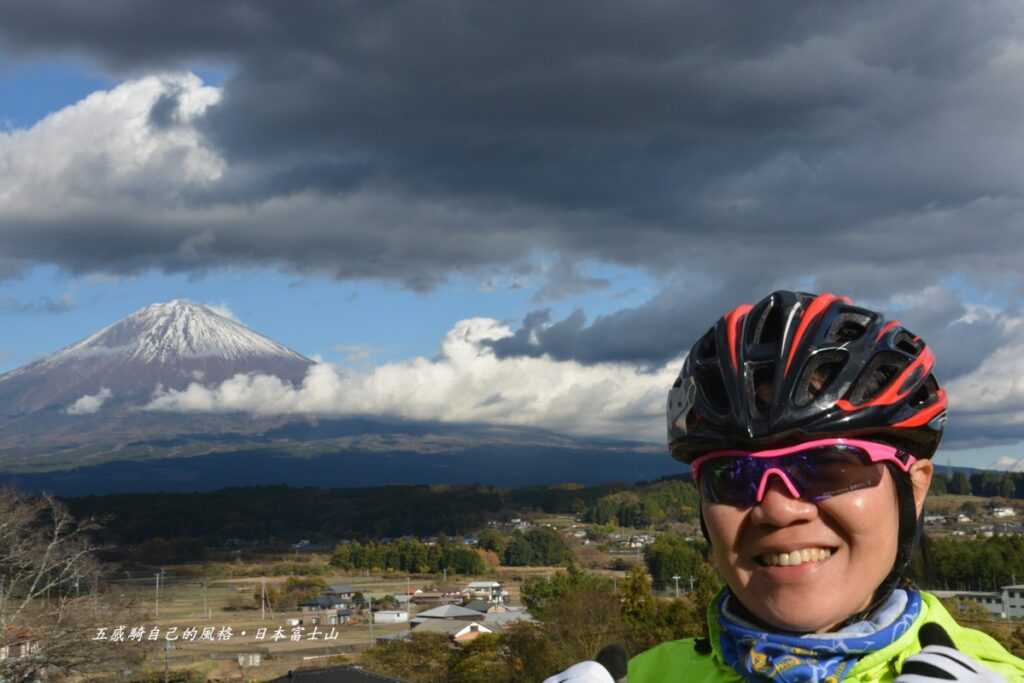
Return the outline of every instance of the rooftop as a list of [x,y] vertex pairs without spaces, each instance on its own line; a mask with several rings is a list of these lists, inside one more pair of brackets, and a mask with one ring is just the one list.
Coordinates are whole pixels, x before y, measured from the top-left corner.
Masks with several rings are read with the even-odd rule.
[[268,683],[290,683],[296,681],[303,681],[307,683],[405,683],[399,679],[383,676],[351,666],[339,666],[315,669],[301,669],[289,671],[287,675],[272,680]]
[[423,618],[428,619],[434,619],[469,618],[481,618],[480,612],[455,605],[443,605],[438,607],[427,610],[416,615],[417,619]]

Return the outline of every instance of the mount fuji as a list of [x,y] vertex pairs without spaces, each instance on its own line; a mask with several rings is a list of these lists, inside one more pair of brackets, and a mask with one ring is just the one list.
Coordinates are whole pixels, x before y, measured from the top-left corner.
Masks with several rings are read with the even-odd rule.
[[325,417],[316,415],[261,417],[238,413],[183,413],[143,410],[161,392],[186,389],[191,384],[218,385],[239,374],[272,375],[297,387],[315,362],[206,306],[182,300],[150,305],[84,339],[0,377],[0,479],[28,489],[80,494],[118,491],[204,490],[232,485],[286,483],[319,486],[371,486],[394,483],[487,483],[509,485],[563,482],[631,481],[680,471],[660,449],[644,443],[573,437],[533,428],[412,421],[390,416]]
[[218,384],[239,373],[270,374],[298,385],[313,361],[261,335],[206,306],[182,300],[148,306],[82,340],[46,357],[0,376],[0,416],[11,418],[46,411],[67,411],[74,415],[95,412],[101,403],[107,415],[147,402],[155,390],[184,389],[191,383]]

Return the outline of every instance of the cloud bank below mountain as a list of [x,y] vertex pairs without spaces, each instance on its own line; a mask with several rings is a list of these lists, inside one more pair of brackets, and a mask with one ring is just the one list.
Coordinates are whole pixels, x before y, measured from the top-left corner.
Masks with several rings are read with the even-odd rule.
[[512,335],[510,328],[496,320],[479,318],[460,321],[447,333],[438,356],[382,365],[359,374],[323,362],[310,368],[300,388],[268,375],[238,375],[213,387],[194,382],[184,390],[159,392],[147,406],[146,410],[176,412],[247,412],[256,415],[307,414],[324,415],[393,415],[412,419],[488,423],[542,427],[566,433],[659,441],[664,430],[662,412],[667,388],[680,370],[681,358],[649,371],[631,365],[610,363],[587,365],[541,357],[500,359],[484,343]]

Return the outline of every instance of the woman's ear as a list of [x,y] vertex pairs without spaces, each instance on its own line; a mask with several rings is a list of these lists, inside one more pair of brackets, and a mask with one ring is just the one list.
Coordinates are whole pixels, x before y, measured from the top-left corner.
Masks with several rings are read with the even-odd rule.
[[934,467],[931,459],[922,459],[914,463],[909,472],[914,494],[916,515],[920,518],[934,472]]

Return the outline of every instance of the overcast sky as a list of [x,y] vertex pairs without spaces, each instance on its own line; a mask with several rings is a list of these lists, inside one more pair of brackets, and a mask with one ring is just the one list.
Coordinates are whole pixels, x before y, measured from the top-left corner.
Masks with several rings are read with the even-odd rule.
[[[180,297],[228,307],[245,325],[336,366],[369,395],[388,396],[387,374],[456,373],[466,394],[456,410],[446,392],[424,397],[416,415],[456,419],[493,419],[656,440],[663,438],[661,386],[695,338],[726,310],[780,288],[838,292],[897,317],[936,348],[938,378],[952,390],[948,437],[941,459],[986,465],[1024,456],[1024,313],[1020,308],[1024,254],[1024,7],[1015,2],[797,2],[748,5],[738,14],[718,3],[570,1],[526,8],[511,3],[379,1],[304,4],[260,2],[53,2],[0,4],[0,320],[19,334],[0,337],[0,370],[10,369],[80,338],[150,302]],[[472,330],[472,362],[447,356],[459,331]],[[542,388],[551,376],[565,382],[554,410]],[[394,403],[367,400],[361,408],[402,412]]]

